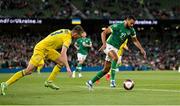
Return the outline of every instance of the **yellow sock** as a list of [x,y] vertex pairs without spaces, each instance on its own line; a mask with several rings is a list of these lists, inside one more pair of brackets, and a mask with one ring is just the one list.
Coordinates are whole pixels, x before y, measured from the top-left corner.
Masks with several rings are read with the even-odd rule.
[[48,81],[53,81],[57,75],[59,73],[62,66],[56,65],[55,65],[52,72],[51,73],[48,79]]
[[40,65],[39,67],[38,65],[37,72],[40,73],[41,69],[42,71],[43,65]]
[[21,70],[21,71],[16,72],[10,79],[6,81],[7,86],[12,84],[18,80],[19,79],[23,77],[24,76],[24,72],[23,71],[25,70]]

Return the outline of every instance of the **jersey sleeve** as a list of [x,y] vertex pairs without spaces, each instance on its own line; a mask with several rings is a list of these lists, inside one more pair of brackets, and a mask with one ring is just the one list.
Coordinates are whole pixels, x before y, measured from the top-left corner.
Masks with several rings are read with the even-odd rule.
[[134,28],[132,28],[131,33],[131,37],[136,37],[136,32]]
[[77,46],[81,45],[80,44],[81,37],[80,39],[79,37],[76,41]]
[[63,46],[67,47],[68,49],[70,45],[72,40],[71,37],[67,37],[65,38],[64,38],[63,42]]
[[88,40],[88,44],[92,44],[92,42],[90,38]]

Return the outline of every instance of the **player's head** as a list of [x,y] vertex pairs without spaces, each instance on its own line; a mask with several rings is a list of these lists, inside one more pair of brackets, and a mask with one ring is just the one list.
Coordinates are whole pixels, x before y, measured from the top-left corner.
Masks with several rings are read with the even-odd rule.
[[73,38],[77,38],[81,37],[83,32],[84,32],[84,30],[80,25],[76,25],[72,30],[72,36]]
[[86,32],[84,32],[80,35],[83,37],[86,37],[87,36]]
[[131,16],[127,16],[125,19],[126,23],[126,27],[130,27],[129,28],[134,26],[136,20],[134,16],[130,15]]

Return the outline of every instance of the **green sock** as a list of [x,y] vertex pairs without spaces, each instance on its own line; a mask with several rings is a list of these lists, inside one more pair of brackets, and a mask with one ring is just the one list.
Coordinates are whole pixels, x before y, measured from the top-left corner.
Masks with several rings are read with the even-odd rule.
[[116,65],[117,63],[118,62],[113,60],[111,64],[111,80],[115,80],[115,71],[117,67]]
[[117,61],[112,60],[111,64],[111,68],[114,69],[116,69]]
[[111,69],[111,80],[115,80],[115,70],[113,69]]
[[93,84],[95,82],[104,76],[105,74],[107,74],[102,71],[101,71],[97,73],[95,77],[91,80]]
[[78,64],[76,68],[76,72],[81,72],[82,68],[82,64]]

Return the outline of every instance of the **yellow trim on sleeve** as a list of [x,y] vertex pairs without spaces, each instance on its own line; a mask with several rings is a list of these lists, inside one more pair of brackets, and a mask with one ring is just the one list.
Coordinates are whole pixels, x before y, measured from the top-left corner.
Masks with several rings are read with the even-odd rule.
[[65,45],[62,45],[68,49],[69,47]]
[[136,35],[131,36],[134,37],[136,37]]

